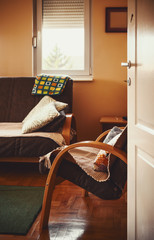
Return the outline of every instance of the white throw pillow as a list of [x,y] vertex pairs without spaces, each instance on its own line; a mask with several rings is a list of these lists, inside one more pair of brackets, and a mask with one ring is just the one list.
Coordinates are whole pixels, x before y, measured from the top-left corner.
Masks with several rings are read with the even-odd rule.
[[54,99],[48,96],[44,96],[39,102],[28,114],[22,122],[23,122],[23,123],[29,119],[31,119],[31,118],[35,113],[36,111],[36,115],[38,111],[42,111],[42,108],[48,104],[49,103],[54,103],[55,107],[56,107],[57,111],[60,111],[67,107],[68,104],[54,100]]
[[37,130],[38,129],[39,129],[47,124],[60,115],[60,114],[56,109],[54,103],[55,102],[51,102],[47,104],[40,108],[34,109],[36,110],[31,113],[30,111],[30,116],[27,116],[26,120],[24,120],[22,128],[22,133],[29,133]]

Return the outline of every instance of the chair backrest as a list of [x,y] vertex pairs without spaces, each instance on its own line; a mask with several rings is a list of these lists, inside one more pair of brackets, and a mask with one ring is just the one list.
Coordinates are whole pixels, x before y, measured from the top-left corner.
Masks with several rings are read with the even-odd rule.
[[[21,122],[30,111],[40,100],[43,96],[33,95],[31,94],[34,83],[35,77],[17,77],[13,78],[7,77],[4,77],[0,78],[0,122]],[[55,99],[62,102],[68,103],[68,107],[66,111],[67,113],[71,113],[72,111],[73,89],[73,81],[69,79],[63,92],[63,93],[57,96],[51,96]]]

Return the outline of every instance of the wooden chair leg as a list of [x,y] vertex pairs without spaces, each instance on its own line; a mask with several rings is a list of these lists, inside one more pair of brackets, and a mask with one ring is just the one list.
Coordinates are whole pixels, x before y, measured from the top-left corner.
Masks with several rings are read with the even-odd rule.
[[[54,191],[56,180],[56,175],[58,167],[56,168],[54,163],[53,163],[50,169],[46,182],[45,188],[43,201],[41,213],[40,226],[40,232],[41,234],[42,230],[47,228],[48,227],[48,223],[50,211],[51,206],[52,196]],[[59,148],[55,153],[56,154],[58,154],[60,152]]]
[[41,234],[42,230],[47,228],[48,227],[48,223],[50,211],[52,198],[53,193],[55,185],[55,180],[56,176],[52,176],[54,177],[52,178],[50,184],[48,181],[46,184],[45,189],[43,202],[41,214],[40,227],[40,232]]

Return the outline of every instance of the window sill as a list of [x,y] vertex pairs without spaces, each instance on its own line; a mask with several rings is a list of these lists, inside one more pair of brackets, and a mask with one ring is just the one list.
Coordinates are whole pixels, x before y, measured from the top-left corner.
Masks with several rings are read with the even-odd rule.
[[73,75],[71,76],[70,76],[73,81],[93,81],[93,76],[91,75],[83,76],[85,75],[81,76]]

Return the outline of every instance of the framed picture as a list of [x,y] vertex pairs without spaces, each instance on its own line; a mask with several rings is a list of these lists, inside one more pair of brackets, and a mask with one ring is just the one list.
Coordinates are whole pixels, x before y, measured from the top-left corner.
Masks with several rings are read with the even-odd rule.
[[106,10],[106,32],[127,32],[127,7],[107,7]]

